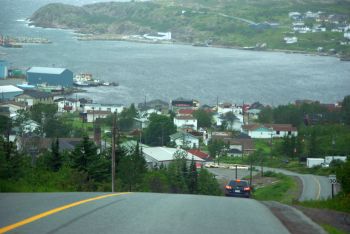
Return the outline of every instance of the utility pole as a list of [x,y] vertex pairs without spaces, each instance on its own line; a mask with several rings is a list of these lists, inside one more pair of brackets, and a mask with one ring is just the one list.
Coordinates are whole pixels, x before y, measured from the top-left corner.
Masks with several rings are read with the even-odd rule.
[[250,157],[250,187],[252,187],[252,176],[253,162],[251,154],[249,157]]
[[235,166],[235,175],[236,181],[238,177],[237,168],[237,163]]
[[112,192],[115,192],[115,156],[116,146],[115,148],[116,140],[116,121],[117,115],[116,117],[116,112],[114,112],[113,117],[112,135],[112,154],[111,161],[112,159],[111,165],[112,173]]

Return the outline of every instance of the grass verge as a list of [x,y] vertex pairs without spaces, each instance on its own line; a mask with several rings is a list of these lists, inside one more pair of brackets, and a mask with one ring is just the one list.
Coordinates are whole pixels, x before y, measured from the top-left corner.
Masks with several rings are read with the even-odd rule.
[[268,175],[266,172],[265,176],[274,177],[278,178],[278,182],[275,183],[271,185],[267,185],[267,186],[256,189],[253,193],[253,197],[257,200],[263,200],[267,201],[271,200],[281,202],[281,203],[292,204],[295,199],[297,199],[298,193],[298,187],[296,182],[292,177],[284,175],[280,173],[268,172]]
[[334,227],[330,225],[326,224],[321,224],[321,225],[324,229],[324,230],[330,234],[345,234],[347,233]]
[[350,194],[346,195],[342,194],[338,194],[335,198],[331,199],[323,200],[313,200],[309,201],[297,202],[297,205],[299,205],[307,207],[323,209],[327,209],[350,213]]

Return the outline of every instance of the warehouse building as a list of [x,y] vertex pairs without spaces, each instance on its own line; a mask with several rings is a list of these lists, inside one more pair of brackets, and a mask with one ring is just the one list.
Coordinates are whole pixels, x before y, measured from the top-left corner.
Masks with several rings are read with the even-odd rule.
[[23,90],[12,85],[7,85],[3,86],[0,86],[0,99],[1,101],[10,100],[14,100],[17,95],[23,94]]
[[27,71],[27,81],[29,85],[33,85],[42,84],[46,83],[48,85],[70,87],[73,85],[73,72],[65,68],[61,68],[41,67],[33,67],[28,70]]
[[8,75],[7,62],[3,60],[0,60],[0,79],[3,79],[7,78]]

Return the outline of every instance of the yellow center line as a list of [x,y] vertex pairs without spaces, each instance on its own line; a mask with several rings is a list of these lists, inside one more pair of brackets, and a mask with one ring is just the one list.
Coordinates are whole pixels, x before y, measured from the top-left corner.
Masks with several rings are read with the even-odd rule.
[[127,193],[115,193],[113,194],[109,194],[95,197],[75,202],[70,204],[55,208],[39,214],[23,220],[13,224],[0,228],[0,233],[4,233],[19,227],[35,221],[37,220],[56,213],[73,207],[86,203],[97,200],[103,199],[108,197],[117,196],[125,194],[129,194]]
[[319,200],[321,191],[321,186],[319,180],[314,176],[312,176],[314,180],[315,180],[318,185],[318,191],[316,196],[316,200]]

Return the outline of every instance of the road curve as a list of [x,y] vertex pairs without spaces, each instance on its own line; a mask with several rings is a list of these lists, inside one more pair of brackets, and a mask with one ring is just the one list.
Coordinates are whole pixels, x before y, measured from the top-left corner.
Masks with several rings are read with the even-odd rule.
[[[106,197],[102,199],[92,201],[52,214],[9,231],[9,233],[133,233],[148,233],[152,234],[171,233],[257,233],[281,234],[289,232],[267,207],[257,201],[250,199],[192,195],[164,194],[142,193],[132,193],[123,195]],[[0,228],[15,223],[44,211],[64,205],[68,203],[101,195],[100,193],[28,193],[24,194],[2,193],[0,197]]]
[[311,200],[319,200],[326,199],[331,197],[331,185],[329,182],[328,178],[324,176],[320,176],[309,174],[301,174],[282,169],[270,168],[264,168],[265,171],[272,171],[281,173],[292,176],[296,176],[296,177],[300,178],[303,184],[303,188],[302,193],[299,199],[300,201]]
[[[308,174],[301,174],[282,169],[264,167],[264,171],[273,171],[278,173],[282,173],[290,176],[294,176],[299,177],[303,184],[303,188],[302,193],[299,199],[300,201],[311,200],[319,200],[326,199],[331,197],[331,185],[327,177]],[[218,168],[210,168],[209,171],[216,175],[218,179],[219,178],[229,180],[235,178],[235,170],[230,169]],[[238,170],[238,179],[249,175],[249,170]],[[260,170],[260,166],[256,166],[256,169]],[[253,173],[256,174],[256,172]]]

